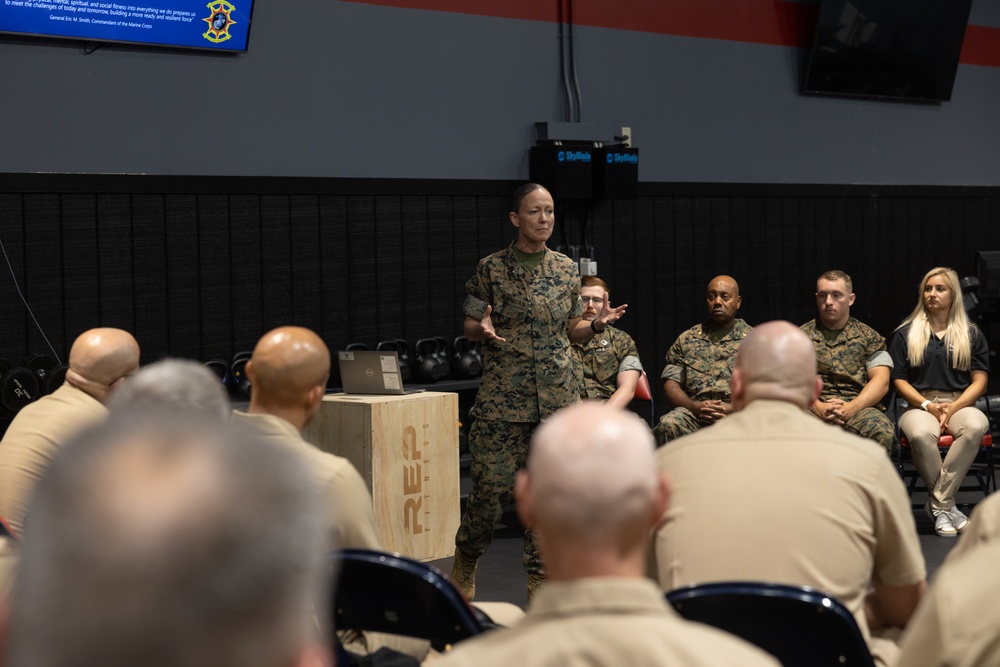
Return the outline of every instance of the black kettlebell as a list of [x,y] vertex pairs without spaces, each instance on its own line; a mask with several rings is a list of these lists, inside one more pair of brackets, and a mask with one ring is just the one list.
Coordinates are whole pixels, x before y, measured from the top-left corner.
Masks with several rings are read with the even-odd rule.
[[451,376],[452,372],[451,365],[451,354],[448,341],[443,337],[435,337],[438,347],[436,354],[444,369],[444,376],[440,379],[446,379]]
[[475,344],[463,335],[455,338],[452,345],[453,351],[451,368],[453,375],[456,379],[473,379],[482,375],[482,363],[479,357],[475,352]]
[[438,341],[433,338],[425,338],[417,341],[414,350],[418,358],[413,367],[414,380],[421,383],[435,383],[442,379],[446,374],[436,353],[439,347]]
[[249,380],[246,376],[245,369],[247,362],[252,358],[252,351],[242,351],[236,353],[233,358],[230,368],[230,375],[233,383],[231,387],[238,396],[249,399],[251,392],[251,384]]
[[400,346],[399,341],[394,340],[379,342],[376,347],[376,351],[383,350],[388,350],[395,351],[399,360],[399,364],[401,380],[405,383],[409,380],[410,376],[411,370],[408,364],[404,364],[402,356],[400,352]]
[[398,351],[401,370],[405,375],[404,380],[405,382],[406,378],[412,377],[412,367],[414,363],[413,355],[411,353],[410,343],[404,339],[396,339],[395,341],[399,346]]
[[363,343],[351,343],[346,345],[344,349],[346,351],[358,350],[359,351],[365,351],[369,350],[368,344]]
[[227,364],[224,360],[218,359],[212,359],[204,363],[205,368],[206,367],[219,377],[222,384],[227,387],[230,385],[230,364]]
[[6,359],[0,357],[0,404],[10,412],[15,413],[38,398],[39,394],[38,376],[32,371],[24,367],[14,366]]

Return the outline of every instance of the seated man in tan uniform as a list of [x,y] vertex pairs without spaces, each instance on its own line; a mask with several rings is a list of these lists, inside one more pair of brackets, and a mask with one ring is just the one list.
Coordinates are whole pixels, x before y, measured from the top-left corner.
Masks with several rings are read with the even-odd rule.
[[25,515],[32,491],[60,447],[77,431],[108,414],[104,404],[123,380],[138,370],[140,353],[138,344],[131,334],[120,329],[99,328],[87,331],[78,337],[71,348],[65,383],[54,392],[26,406],[18,412],[0,442],[0,514],[18,535],[23,529]]
[[636,416],[596,402],[586,402],[562,409],[538,428],[532,439],[526,470],[519,471],[515,487],[518,513],[525,526],[534,531],[549,578],[530,603],[526,617],[512,629],[496,630],[458,644],[440,663],[442,667],[508,665],[542,666],[587,665],[684,665],[688,667],[777,665],[775,659],[737,638],[700,624],[686,622],[667,605],[661,592],[644,574],[650,531],[661,517],[669,496],[667,480],[653,470],[654,441],[648,427]]
[[[1000,625],[1000,607],[995,603],[1000,586],[1000,573],[996,566],[1000,559],[1000,544],[995,541],[970,542],[968,534],[963,534],[957,545],[972,545],[959,554],[949,553],[947,560],[937,572],[930,588],[907,627],[901,641],[898,665],[908,667],[993,667],[1000,664],[1000,644],[997,640],[997,629]],[[969,523],[977,516],[974,512]]]
[[907,493],[889,458],[869,441],[815,419],[806,411],[821,393],[813,344],[801,330],[788,322],[771,322],[753,329],[739,348],[730,386],[734,413],[715,426],[684,437],[657,453],[656,466],[674,481],[673,501],[654,540],[656,575],[664,591],[698,583],[731,580],[767,581],[812,587],[839,598],[855,616],[878,664],[891,664],[898,648],[889,640],[871,636],[874,631],[905,626],[925,589],[925,566]]
[[313,476],[300,459],[284,449],[245,435],[236,440],[219,417],[204,421],[195,414],[171,417],[158,410],[154,418],[132,411],[116,415],[77,436],[60,450],[33,499],[24,537],[24,554],[10,610],[4,657],[5,667],[66,667],[89,665],[105,667],[170,666],[283,667],[328,664],[329,652],[316,623],[316,610],[325,629],[325,602],[330,590],[330,562],[325,510],[315,491]]
[[316,417],[323,397],[330,369],[330,353],[324,341],[312,331],[303,327],[285,326],[273,330],[261,337],[244,369],[252,387],[250,403],[247,413],[233,412],[233,421],[238,428],[245,427],[296,452],[305,459],[316,475],[331,510],[331,533],[342,548],[382,549],[376,528],[371,495],[362,477],[347,459],[322,451],[302,438],[300,431]]
[[[195,361],[175,359],[166,359],[144,367],[114,391],[107,403],[107,407],[111,415],[125,415],[139,411],[158,411],[178,419],[203,418],[216,421],[220,424],[228,424],[231,411],[228,396],[218,377],[203,365]],[[12,540],[0,538],[0,601],[4,598],[11,585],[19,556],[19,545]]]

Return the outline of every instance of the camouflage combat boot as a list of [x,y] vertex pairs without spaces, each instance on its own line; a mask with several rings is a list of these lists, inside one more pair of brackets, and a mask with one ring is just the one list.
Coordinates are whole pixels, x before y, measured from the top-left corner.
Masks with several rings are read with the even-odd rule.
[[454,555],[451,577],[453,581],[458,589],[468,601],[473,601],[475,594],[475,578],[478,560],[464,556],[460,550],[456,549]]

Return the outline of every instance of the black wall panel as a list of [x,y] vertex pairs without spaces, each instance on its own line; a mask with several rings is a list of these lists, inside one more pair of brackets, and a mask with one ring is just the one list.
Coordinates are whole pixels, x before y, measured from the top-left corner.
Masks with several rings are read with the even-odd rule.
[[[0,177],[0,235],[19,283],[58,354],[64,357],[77,333],[92,326],[120,326],[136,331],[145,363],[166,356],[230,359],[234,352],[251,348],[263,331],[290,322],[317,330],[334,350],[348,343],[460,335],[465,283],[481,257],[507,245],[516,233],[506,216],[508,183],[432,183],[420,194],[421,183],[366,183],[277,180],[262,188],[239,180],[207,184],[132,177],[95,186],[85,179],[46,180],[35,189],[27,176],[15,179]],[[660,184],[633,200],[557,203],[557,230],[552,245],[592,243],[601,276],[611,285],[613,302],[630,304],[621,327],[634,335],[654,386],[668,346],[679,333],[704,318],[704,289],[711,276],[728,272],[740,282],[744,302],[741,315],[752,324],[778,317],[800,323],[814,315],[814,278],[832,267],[853,275],[858,299],[853,313],[887,335],[915,305],[917,281],[932,266],[949,265],[963,275],[975,274],[975,250],[1000,250],[1000,190],[993,188],[903,188]],[[0,355],[18,363],[48,347],[22,305],[5,262],[0,267],[0,301],[5,323],[0,333]]]

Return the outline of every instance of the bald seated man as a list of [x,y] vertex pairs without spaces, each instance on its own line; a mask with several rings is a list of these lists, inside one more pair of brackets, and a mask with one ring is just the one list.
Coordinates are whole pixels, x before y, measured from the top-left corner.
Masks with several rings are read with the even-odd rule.
[[130,333],[116,328],[97,328],[84,332],[75,341],[69,354],[69,366],[64,384],[54,392],[22,408],[16,415],[0,442],[0,514],[18,535],[22,532],[31,493],[58,450],[66,440],[86,426],[105,417],[107,413],[106,403],[125,379],[138,371],[140,354],[139,345]]
[[233,421],[238,428],[245,428],[296,453],[306,461],[318,480],[331,512],[331,534],[342,548],[382,549],[376,528],[372,498],[367,486],[358,472],[347,459],[320,450],[302,438],[301,432],[318,414],[330,371],[330,353],[324,341],[310,329],[294,326],[283,326],[268,332],[259,340],[244,370],[252,386],[250,404],[246,413],[233,412]]
[[639,665],[732,666],[777,666],[775,659],[737,638],[704,625],[686,622],[669,607],[655,584],[644,576],[650,531],[656,525],[668,503],[669,489],[667,479],[653,471],[654,441],[648,427],[637,416],[592,400],[560,410],[536,430],[531,443],[526,470],[519,471],[514,490],[518,513],[524,525],[534,531],[549,578],[532,599],[526,617],[512,629],[497,630],[460,643],[440,662],[441,667],[511,665],[557,667]]
[[664,391],[673,409],[664,415],[654,429],[657,443],[661,445],[715,423],[730,413],[729,381],[736,350],[751,328],[745,321],[735,317],[742,304],[738,283],[731,276],[721,275],[713,278],[708,284],[705,296],[708,313],[706,321],[682,333],[670,348],[666,356],[666,365],[661,376],[664,381]]
[[24,554],[10,608],[4,667],[318,667],[330,658],[318,627],[327,627],[323,613],[329,593],[330,543],[323,528],[327,521],[310,472],[298,456],[252,437],[235,438],[222,420],[188,413],[182,420],[159,411],[152,416],[134,411],[116,415],[79,435],[61,450],[37,490],[24,536]]
[[218,376],[201,363],[192,360],[167,358],[144,367],[122,387],[118,390],[108,403],[111,414],[137,410],[150,411],[162,411],[172,414],[198,415],[228,423],[232,411],[228,395]]
[[878,665],[892,665],[898,649],[893,642],[877,636],[905,626],[925,590],[925,566],[908,497],[900,477],[882,449],[863,438],[815,419],[808,410],[822,390],[812,341],[797,326],[779,321],[758,326],[746,337],[737,354],[731,382],[733,414],[714,426],[684,437],[657,452],[656,468],[674,480],[673,502],[654,538],[656,577],[665,591],[693,584],[731,580],[763,581],[809,586],[839,598],[854,615]]

